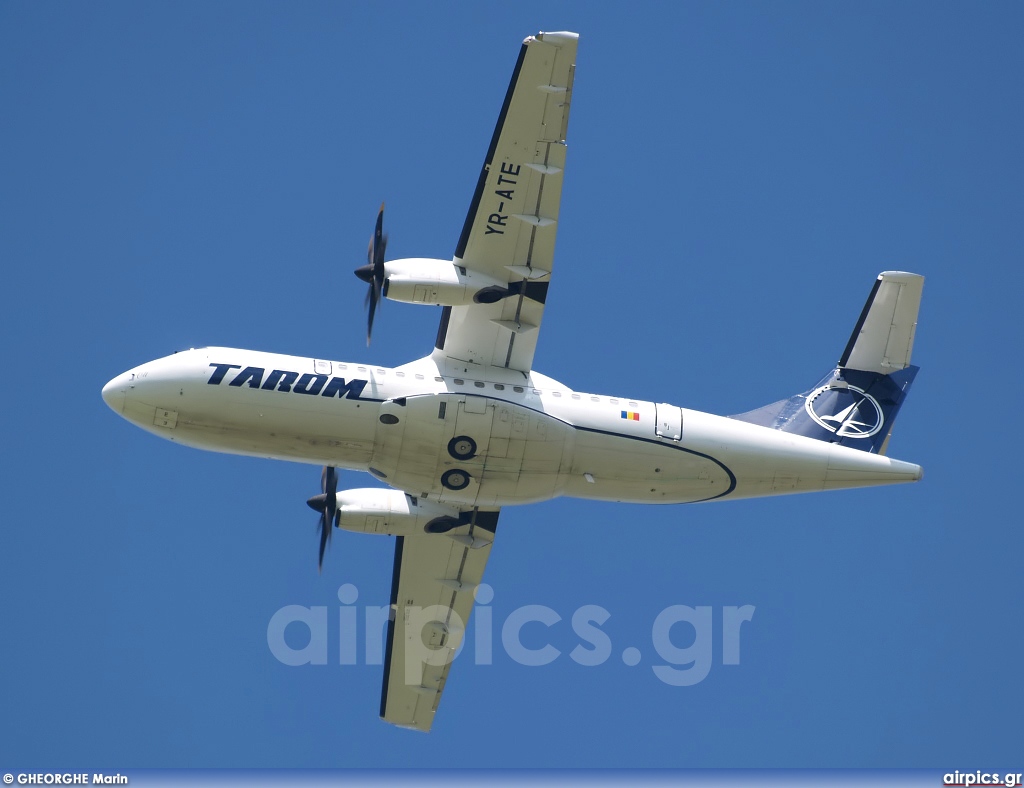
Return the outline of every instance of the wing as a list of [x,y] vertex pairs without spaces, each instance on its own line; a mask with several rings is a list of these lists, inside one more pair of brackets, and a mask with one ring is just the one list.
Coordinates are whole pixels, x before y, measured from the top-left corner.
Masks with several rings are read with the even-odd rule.
[[552,268],[565,158],[565,141],[572,91],[578,36],[574,33],[540,33],[524,40],[455,253],[455,263],[508,284],[511,295],[495,303],[444,308],[435,348],[435,358],[495,366],[530,372]]
[[391,598],[391,617],[388,625],[380,717],[390,723],[427,732],[431,729],[455,652],[461,642],[473,605],[475,588],[481,582],[497,523],[498,510],[478,511],[466,514],[469,524],[444,534],[423,533],[397,538]]

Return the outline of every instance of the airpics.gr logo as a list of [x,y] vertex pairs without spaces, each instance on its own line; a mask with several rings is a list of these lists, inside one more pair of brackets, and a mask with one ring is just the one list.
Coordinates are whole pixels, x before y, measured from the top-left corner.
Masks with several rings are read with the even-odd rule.
[[861,388],[851,385],[838,387],[831,383],[816,389],[808,395],[805,404],[806,411],[817,424],[840,437],[867,438],[874,436],[881,430],[884,424],[884,415],[878,402]]

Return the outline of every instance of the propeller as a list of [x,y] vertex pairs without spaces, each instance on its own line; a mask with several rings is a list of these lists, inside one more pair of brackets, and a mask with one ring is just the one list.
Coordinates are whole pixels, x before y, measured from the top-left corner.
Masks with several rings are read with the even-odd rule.
[[307,505],[315,511],[321,512],[318,526],[320,540],[319,551],[318,570],[322,572],[322,565],[325,549],[330,540],[332,527],[337,517],[337,475],[336,468],[329,466],[324,466],[321,477],[321,484],[322,494],[307,499]]
[[370,285],[365,301],[368,311],[367,345],[369,346],[371,337],[374,317],[377,305],[381,297],[385,274],[384,260],[388,237],[382,230],[383,222],[384,203],[382,202],[376,221],[375,231],[370,241],[367,254],[368,260],[367,265],[357,268],[355,272],[356,276]]

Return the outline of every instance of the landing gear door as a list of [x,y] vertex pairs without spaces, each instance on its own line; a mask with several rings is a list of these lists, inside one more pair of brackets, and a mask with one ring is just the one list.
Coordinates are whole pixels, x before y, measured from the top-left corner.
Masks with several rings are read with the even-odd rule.
[[442,489],[436,498],[439,502],[462,504],[475,502],[480,490],[491,435],[494,406],[490,400],[480,396],[448,395],[448,408],[457,407],[455,419],[446,418],[446,433],[447,443],[442,446],[437,469]]
[[682,413],[680,407],[660,403],[656,405],[656,434],[661,437],[677,441],[681,440],[682,428]]

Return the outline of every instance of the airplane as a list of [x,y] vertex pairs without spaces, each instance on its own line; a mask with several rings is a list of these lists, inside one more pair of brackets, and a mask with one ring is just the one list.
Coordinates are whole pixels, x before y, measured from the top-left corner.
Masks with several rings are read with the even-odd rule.
[[[113,378],[102,389],[103,400],[121,417],[162,438],[200,449],[322,465],[321,492],[306,502],[320,514],[320,565],[333,528],[396,537],[380,714],[388,723],[429,732],[491,550],[501,509],[562,496],[633,503],[695,503],[910,482],[922,479],[922,467],[886,456],[894,421],[919,368],[910,364],[924,277],[896,270],[880,273],[838,363],[811,389],[746,413],[724,417],[668,404],[580,392],[532,368],[552,272],[578,36],[569,32],[540,33],[523,42],[452,261],[422,258],[387,260],[382,204],[368,251],[368,263],[355,272],[369,284],[367,344],[380,299],[441,307],[440,324],[431,354],[394,368],[220,347],[191,349],[139,365]],[[339,491],[337,468],[369,473],[389,486]]]

